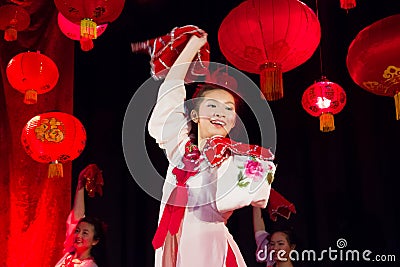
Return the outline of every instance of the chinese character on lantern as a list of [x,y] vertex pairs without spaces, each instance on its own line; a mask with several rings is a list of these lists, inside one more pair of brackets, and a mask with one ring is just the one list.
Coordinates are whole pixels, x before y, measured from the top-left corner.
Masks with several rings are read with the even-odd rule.
[[82,152],[86,143],[86,132],[81,122],[76,118],[69,114],[61,112],[48,112],[36,116],[27,122],[22,131],[21,138],[21,142],[27,154],[36,161],[49,164],[49,177],[63,177],[62,164],[64,162],[71,161],[79,156]]
[[400,21],[400,15],[398,14],[377,21],[360,31],[350,45],[348,51],[346,60],[347,68],[352,79],[358,86],[376,95],[394,97],[396,112],[396,119],[400,121],[400,55],[399,51],[400,43],[400,33],[399,29]]

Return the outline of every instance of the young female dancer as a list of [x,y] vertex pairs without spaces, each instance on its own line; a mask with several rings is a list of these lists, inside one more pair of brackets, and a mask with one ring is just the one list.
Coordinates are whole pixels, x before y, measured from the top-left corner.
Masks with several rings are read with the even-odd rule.
[[[234,142],[226,137],[235,125],[236,117],[236,101],[233,93],[222,87],[210,84],[199,87],[191,103],[192,109],[187,112],[184,104],[186,96],[184,82],[190,63],[203,45],[207,43],[207,36],[204,32],[202,37],[192,36],[170,69],[159,89],[157,102],[149,122],[149,133],[166,153],[170,163],[163,189],[163,197],[160,209],[159,225],[153,240],[153,245],[156,250],[155,267],[171,267],[246,266],[238,247],[226,226],[226,222],[234,210],[249,205],[265,208],[269,198],[271,178],[275,170],[273,155],[268,149]],[[195,137],[191,136],[192,131],[191,122],[197,126]]]
[[86,187],[90,196],[94,196],[95,191],[101,193],[101,187],[103,183],[103,180],[101,172],[95,164],[90,164],[80,173],[76,190],[73,208],[68,216],[67,223],[66,239],[64,243],[64,255],[54,267],[97,267],[97,265],[93,253],[99,242],[103,242],[104,234],[104,224],[99,220],[92,217],[85,217],[85,213],[84,192]]

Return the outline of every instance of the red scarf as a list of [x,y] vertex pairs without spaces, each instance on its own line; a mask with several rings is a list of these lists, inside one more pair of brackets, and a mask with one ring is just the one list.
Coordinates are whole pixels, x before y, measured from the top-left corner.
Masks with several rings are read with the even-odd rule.
[[[198,173],[197,167],[200,161],[200,152],[197,146],[188,141],[185,147],[185,153],[183,157],[184,168],[182,169],[175,167],[172,172],[176,177],[176,186],[173,190],[164,209],[160,222],[152,242],[154,249],[158,249],[163,245],[168,232],[172,235],[178,233],[181,223],[183,219],[188,199],[188,189],[186,183],[188,179]],[[210,166],[214,167],[221,164],[232,153],[241,155],[257,157],[263,160],[271,160],[275,157],[270,150],[256,145],[245,144],[233,141],[228,138],[220,137],[216,136],[208,139],[205,145],[203,152]],[[271,189],[268,208],[271,218],[276,218],[277,215],[281,215],[287,219],[291,212],[295,213],[294,205],[288,201],[276,191]]]
[[185,147],[185,153],[183,157],[184,168],[182,169],[175,167],[172,172],[176,178],[176,186],[173,190],[164,208],[163,214],[152,242],[154,248],[157,249],[163,245],[168,232],[169,231],[171,235],[175,235],[179,230],[184,214],[188,198],[187,186],[186,183],[190,177],[195,175],[198,171],[196,170],[199,164],[200,152],[197,146],[188,141]]
[[273,160],[274,156],[270,150],[256,145],[251,145],[233,141],[231,139],[219,136],[216,136],[208,139],[203,151],[211,167],[219,166],[224,160],[228,158],[231,152],[241,155],[247,156],[251,156],[259,158],[263,160]]
[[[142,42],[133,43],[131,44],[132,52],[146,52],[150,55],[151,59],[150,61],[152,77],[157,80],[164,78],[175,61],[186,45],[193,34],[200,38],[205,32],[196,26],[192,25],[185,25],[187,26],[173,28],[171,32],[163,36]],[[197,80],[197,76],[204,76],[208,70],[208,64],[210,57],[209,45],[207,42],[200,50],[195,58],[185,79],[186,82],[192,82]]]

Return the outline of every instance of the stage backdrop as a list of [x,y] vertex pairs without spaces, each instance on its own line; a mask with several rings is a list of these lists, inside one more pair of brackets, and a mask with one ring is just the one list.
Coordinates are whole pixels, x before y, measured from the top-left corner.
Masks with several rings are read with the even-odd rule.
[[[3,255],[0,259],[0,266],[24,266],[28,267],[47,266],[53,266],[61,256],[65,234],[65,221],[70,209],[71,197],[71,163],[64,164],[64,178],[47,178],[48,165],[34,161],[25,152],[20,142],[22,128],[31,118],[38,114],[55,110],[72,114],[73,110],[73,75],[74,53],[73,41],[64,36],[59,29],[57,23],[57,12],[53,0],[15,1],[16,4],[22,5],[28,12],[31,20],[29,28],[18,33],[17,41],[8,42],[3,39],[4,31],[0,31],[0,73],[1,77],[0,90],[0,234],[0,250]],[[23,94],[13,89],[9,83],[6,74],[6,67],[11,58],[19,53],[29,51],[37,51],[51,58],[58,65],[59,79],[57,84],[52,91],[38,96],[38,104],[28,105],[23,103]],[[0,7],[11,2],[0,0]]]

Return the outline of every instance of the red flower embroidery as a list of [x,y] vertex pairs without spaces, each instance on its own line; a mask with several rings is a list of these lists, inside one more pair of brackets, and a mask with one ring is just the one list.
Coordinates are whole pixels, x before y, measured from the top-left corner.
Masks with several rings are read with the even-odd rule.
[[254,180],[255,181],[259,181],[263,179],[265,170],[264,170],[263,166],[260,162],[253,159],[249,159],[246,164],[245,167],[245,176]]

